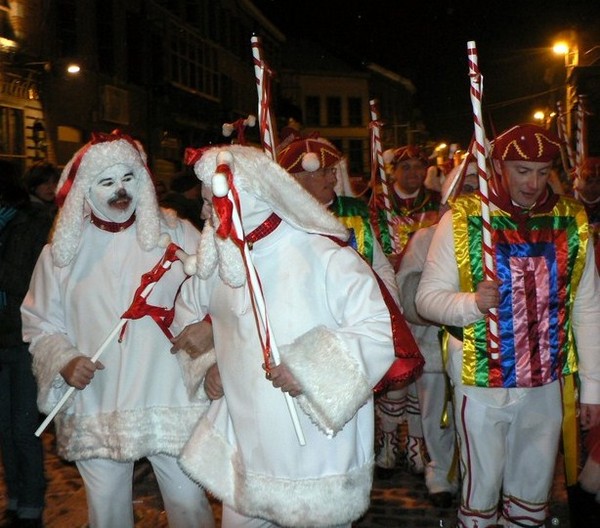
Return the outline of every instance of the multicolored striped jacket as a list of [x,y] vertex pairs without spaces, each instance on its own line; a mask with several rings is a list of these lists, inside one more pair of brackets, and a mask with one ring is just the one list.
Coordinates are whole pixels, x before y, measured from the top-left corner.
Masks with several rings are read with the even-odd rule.
[[[553,209],[547,213],[533,214],[520,224],[516,223],[507,212],[499,209],[491,210],[492,243],[495,269],[500,288],[500,304],[498,310],[500,353],[499,359],[493,360],[488,351],[487,324],[485,318],[463,329],[463,384],[484,387],[532,387],[544,385],[577,370],[577,354],[572,325],[573,305],[585,263],[589,233],[587,216],[583,206],[571,198],[560,197]],[[475,292],[478,284],[484,277],[482,243],[481,199],[478,194],[460,196],[452,204],[454,242],[459,273],[461,291]]]

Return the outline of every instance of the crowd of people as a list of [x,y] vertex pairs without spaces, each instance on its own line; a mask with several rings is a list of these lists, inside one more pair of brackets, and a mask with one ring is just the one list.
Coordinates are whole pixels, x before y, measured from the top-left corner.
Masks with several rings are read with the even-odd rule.
[[345,155],[329,140],[292,130],[280,140],[274,161],[258,147],[233,144],[186,150],[183,168],[168,188],[151,174],[143,145],[120,131],[92,137],[60,171],[48,164],[34,166],[23,176],[9,162],[0,164],[0,443],[8,500],[2,526],[42,526],[45,487],[42,443],[35,433],[41,414],[53,413],[58,455],[75,463],[85,485],[91,528],[133,527],[132,484],[134,462],[145,457],[153,466],[170,525],[179,528],[212,528],[215,524],[207,492],[223,503],[222,527],[349,527],[368,510],[373,478],[386,479],[403,470],[423,475],[432,508],[457,508],[457,528],[544,527],[559,448],[578,482],[571,484],[600,506],[600,158],[589,157],[577,173],[572,189],[559,189],[552,178],[563,147],[559,138],[545,128],[523,123],[494,137],[488,160],[489,196],[479,192],[478,165],[468,152],[432,186],[425,180],[432,158],[418,145],[397,146],[384,153],[387,190],[373,183],[367,196],[352,193]]

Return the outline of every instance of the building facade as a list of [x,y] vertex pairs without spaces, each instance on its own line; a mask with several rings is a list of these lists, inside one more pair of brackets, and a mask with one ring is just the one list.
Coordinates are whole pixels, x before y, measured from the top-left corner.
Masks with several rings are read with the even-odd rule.
[[[278,100],[292,102],[305,117],[305,127],[335,141],[349,157],[353,170],[364,172],[369,166],[369,97],[377,97],[379,72],[340,63],[332,70],[333,58],[315,69],[314,50],[292,48],[282,33],[248,0],[0,0],[0,92],[0,157],[17,161],[24,169],[43,159],[62,167],[94,131],[108,132],[118,128],[140,140],[146,147],[154,175],[166,181],[180,169],[184,147],[230,141],[222,136],[222,124],[257,112],[257,94],[250,43],[251,35],[260,36],[266,59],[277,75],[273,84],[273,107],[279,108]],[[400,81],[387,79],[384,83],[396,87],[380,97],[386,100],[396,88],[395,101],[382,101],[396,112],[390,119],[407,121],[411,93]],[[246,132],[250,142],[260,143],[257,127]],[[302,70],[302,60],[292,61],[299,56],[313,65]],[[74,74],[66,70],[76,65],[80,69]]]

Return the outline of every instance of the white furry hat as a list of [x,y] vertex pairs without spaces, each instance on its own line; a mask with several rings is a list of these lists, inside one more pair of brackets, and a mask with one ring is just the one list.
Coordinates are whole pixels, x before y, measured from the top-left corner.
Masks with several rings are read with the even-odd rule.
[[[233,183],[239,193],[242,223],[247,232],[255,227],[257,222],[264,221],[273,211],[285,222],[302,231],[333,236],[347,241],[348,231],[330,212],[296,182],[286,171],[259,149],[252,147],[237,145],[230,145],[197,150],[188,149],[186,156],[188,164],[192,164],[197,177],[206,185],[211,186],[213,176],[217,167],[217,157],[224,152],[228,152],[232,158],[231,166],[233,175]],[[202,235],[213,238],[219,253],[218,259],[214,258],[206,247],[208,241],[201,242],[198,258],[200,263],[198,273],[202,276],[208,275],[218,260],[221,278],[228,284],[236,288],[245,283],[245,271],[240,263],[232,260],[234,254],[241,256],[239,249],[229,240],[218,239],[214,230],[205,228]],[[217,222],[217,216],[213,214],[213,222]],[[226,245],[234,246],[227,250]]]
[[115,164],[123,164],[131,168],[139,182],[139,192],[136,210],[136,223],[137,237],[141,247],[147,251],[156,247],[159,239],[160,225],[160,213],[151,176],[146,164],[146,155],[140,143],[117,131],[110,134],[94,133],[90,142],[83,146],[65,166],[57,187],[57,203],[61,206],[51,243],[54,261],[57,266],[63,267],[69,264],[77,251],[80,240],[84,219],[89,208],[86,202],[86,194],[97,175]]

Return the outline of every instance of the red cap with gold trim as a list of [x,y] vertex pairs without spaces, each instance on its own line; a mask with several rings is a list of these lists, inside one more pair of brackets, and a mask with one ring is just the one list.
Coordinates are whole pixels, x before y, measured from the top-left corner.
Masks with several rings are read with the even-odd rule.
[[291,174],[302,172],[312,172],[335,165],[342,159],[342,153],[331,143],[324,138],[317,137],[313,138],[301,138],[295,139],[277,153],[277,160],[278,164]]
[[558,136],[546,129],[533,124],[515,125],[501,134],[494,140],[491,155],[493,159],[505,161],[524,161],[547,162],[554,160],[560,154],[561,142]]

